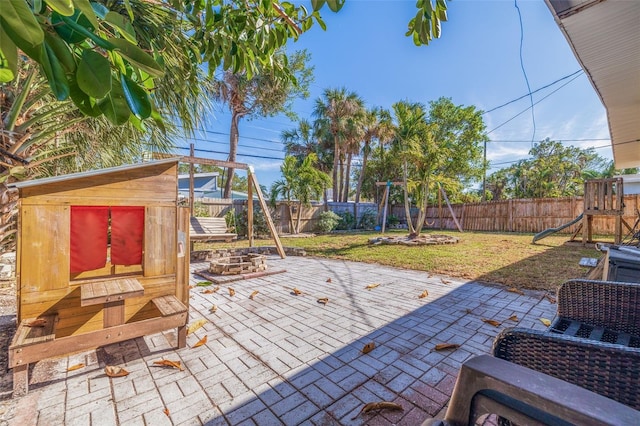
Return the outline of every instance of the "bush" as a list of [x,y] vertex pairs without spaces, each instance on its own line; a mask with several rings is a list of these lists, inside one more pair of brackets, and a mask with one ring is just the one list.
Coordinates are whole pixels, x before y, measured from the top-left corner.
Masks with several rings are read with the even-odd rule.
[[350,212],[343,212],[338,214],[340,218],[340,220],[337,226],[336,225],[336,229],[341,230],[350,230],[355,228],[356,223],[354,215]]
[[[263,236],[270,236],[270,231],[266,219],[261,209],[254,206],[253,225],[254,236],[258,237]],[[247,237],[248,209],[244,207],[240,215],[236,215],[235,220],[236,233],[238,236]],[[271,212],[273,217],[273,212]]]
[[377,215],[375,211],[369,209],[363,212],[360,219],[360,223],[359,227],[366,230],[371,230],[375,228],[377,224]]
[[193,206],[194,212],[194,216],[197,217],[209,217],[211,216],[210,212],[209,207],[205,205],[201,202],[199,201],[195,201]]
[[235,210],[232,208],[226,212],[225,217],[224,215],[227,228],[229,230],[232,232],[236,232],[237,228],[237,223],[236,219]]
[[399,224],[399,220],[397,216],[393,214],[389,214],[387,218],[386,225],[390,227],[396,226]]
[[336,228],[341,219],[337,214],[331,211],[327,211],[320,214],[320,218],[316,226],[319,232],[323,232],[326,233],[330,232]]

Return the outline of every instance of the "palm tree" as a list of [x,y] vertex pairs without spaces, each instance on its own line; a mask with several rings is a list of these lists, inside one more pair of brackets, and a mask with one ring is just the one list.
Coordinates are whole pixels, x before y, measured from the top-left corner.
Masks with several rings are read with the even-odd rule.
[[356,206],[360,201],[361,190],[367,164],[367,161],[372,149],[373,142],[377,140],[381,147],[392,139],[393,133],[393,125],[389,111],[376,107],[366,112],[362,123],[364,135],[363,134],[362,162],[356,190],[355,200]]
[[[307,67],[308,57],[306,50],[293,53],[289,59],[283,52],[274,53],[274,60],[288,65],[294,76],[295,80],[277,73],[271,68],[264,66],[260,69],[258,74],[248,77],[246,73],[235,73],[231,70],[225,71],[222,78],[213,82],[214,89],[213,94],[214,100],[227,106],[231,114],[231,120],[228,161],[235,162],[237,158],[237,152],[239,136],[239,124],[241,119],[259,116],[266,117],[290,111],[292,100],[298,97],[306,98],[308,94],[308,87],[313,78],[312,69]],[[228,168],[223,198],[230,198],[235,168]]]
[[343,190],[348,195],[348,189],[343,185],[344,179],[344,163],[348,144],[358,135],[360,130],[357,124],[364,111],[363,100],[354,92],[348,92],[345,87],[340,89],[325,89],[322,96],[316,100],[313,115],[315,119],[315,125],[322,137],[333,143],[333,198],[335,202],[347,198],[342,196]]

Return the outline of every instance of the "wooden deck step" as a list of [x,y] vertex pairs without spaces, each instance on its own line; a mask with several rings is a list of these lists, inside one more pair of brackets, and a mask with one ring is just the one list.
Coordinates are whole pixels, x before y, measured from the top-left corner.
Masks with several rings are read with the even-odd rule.
[[187,308],[176,296],[172,295],[166,295],[168,296],[163,296],[152,299],[152,301],[161,313],[163,317],[179,314],[187,312]]
[[36,344],[51,341],[55,339],[55,330],[58,319],[58,314],[53,314],[51,315],[44,315],[37,318],[27,319],[23,320],[18,327],[15,335],[9,349],[13,349]]

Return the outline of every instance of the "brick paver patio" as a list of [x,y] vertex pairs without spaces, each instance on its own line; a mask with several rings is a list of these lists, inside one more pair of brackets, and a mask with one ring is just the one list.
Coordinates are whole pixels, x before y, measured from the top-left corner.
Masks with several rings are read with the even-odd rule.
[[[545,329],[539,318],[553,319],[555,308],[540,292],[526,291],[525,295],[509,292],[503,287],[368,264],[304,257],[268,258],[270,268],[287,269],[286,273],[230,283],[211,295],[202,293],[205,288],[196,286],[191,291],[190,322],[203,318],[209,322],[189,336],[186,348],[175,350],[175,332],[167,332],[35,364],[28,396],[4,402],[5,412],[0,415],[0,424],[33,425],[295,425],[300,424],[339,425],[415,425],[440,412],[449,399],[460,364],[470,357],[489,352],[494,338],[503,327],[516,326]],[[404,411],[358,414],[365,402],[394,401],[404,407]],[[130,371],[130,376],[110,379],[104,373],[104,365],[118,365]],[[156,366],[153,362],[162,358],[183,362],[184,371]],[[435,344],[448,342],[461,345],[457,350],[434,351]],[[360,351],[368,342],[375,342],[375,349],[366,355]],[[496,328],[480,319],[496,319],[503,324]],[[197,348],[190,347],[206,335],[209,342]],[[80,363],[87,366],[67,373],[67,367]],[[207,267],[204,263],[192,263],[192,271]],[[326,306],[316,301],[324,296],[330,299]],[[227,290],[228,285],[237,291],[232,298]],[[257,289],[259,293],[252,301],[248,296]],[[192,276],[193,285],[204,279]],[[375,289],[364,289],[370,284],[380,284]],[[291,291],[294,287],[303,292],[297,296]],[[429,297],[417,298],[426,289]],[[209,312],[214,303],[218,310]]]

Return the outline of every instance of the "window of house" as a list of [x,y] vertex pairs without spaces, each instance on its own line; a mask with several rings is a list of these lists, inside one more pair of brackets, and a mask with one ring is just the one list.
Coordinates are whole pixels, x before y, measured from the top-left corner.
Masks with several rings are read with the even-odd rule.
[[116,273],[115,267],[120,266],[142,265],[142,261],[144,233],[144,207],[140,206],[71,206],[70,236],[70,273],[76,275],[84,272],[104,270],[102,275],[108,275]]

